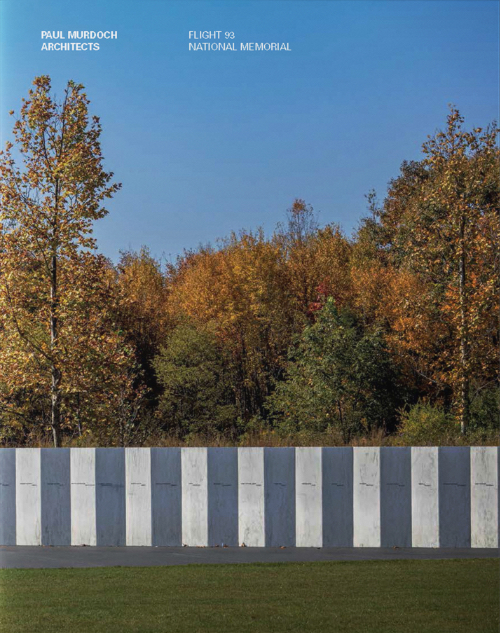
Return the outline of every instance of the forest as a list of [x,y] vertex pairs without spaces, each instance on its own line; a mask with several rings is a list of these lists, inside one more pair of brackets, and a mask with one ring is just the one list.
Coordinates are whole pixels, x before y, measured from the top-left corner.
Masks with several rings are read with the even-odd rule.
[[438,132],[424,140],[421,161],[404,161],[380,200],[373,191],[366,195],[366,215],[350,236],[337,223],[322,225],[308,201],[294,199],[271,235],[258,230],[237,230],[217,243],[187,250],[173,262],[154,257],[147,248],[123,253],[116,264],[100,254],[91,229],[107,212],[104,203],[121,189],[104,166],[99,118],[90,114],[90,102],[82,85],[69,81],[61,101],[54,99],[49,76],[37,77],[14,122],[13,139],[0,154],[0,446],[339,445],[361,444],[386,445],[497,444],[499,435],[500,215],[500,156],[496,123],[468,130],[458,109],[453,106]]

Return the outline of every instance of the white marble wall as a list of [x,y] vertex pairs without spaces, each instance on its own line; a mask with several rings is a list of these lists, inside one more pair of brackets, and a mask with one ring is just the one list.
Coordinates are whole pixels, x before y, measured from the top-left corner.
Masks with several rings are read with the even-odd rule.
[[264,450],[265,510],[265,524],[266,546],[277,547],[286,546],[295,546],[295,448],[291,447],[281,448],[266,448]]
[[380,483],[381,547],[411,547],[412,541],[411,498],[411,447],[382,447],[380,451],[381,465]]
[[249,448],[238,448],[238,514],[239,544],[251,547],[265,547],[265,505],[264,482],[264,448]]
[[323,510],[322,479],[322,448],[307,448],[297,447],[295,451],[296,493],[296,547],[323,547]]
[[106,545],[207,546],[220,545],[326,547],[499,547],[499,451],[497,447],[355,448],[274,448],[34,449],[0,449],[0,545]]
[[125,456],[124,449],[118,448],[97,448],[95,450],[96,460],[96,546],[126,546],[126,515],[125,492]]
[[471,478],[470,473],[470,447],[439,447],[439,547],[471,547],[471,508],[470,485]]
[[70,478],[70,449],[62,448],[57,450],[44,448],[40,449],[41,483],[41,537],[42,545],[67,546],[71,544],[71,501]]
[[41,514],[41,448],[28,448],[26,449],[16,449],[16,539],[17,545],[42,545]]
[[96,448],[75,448],[70,450],[71,508],[71,545],[84,545],[93,546],[97,545],[96,534]]
[[208,448],[182,448],[181,456],[182,472],[182,543],[189,546],[208,546],[209,537],[208,530]]
[[126,448],[125,453],[125,479],[126,501],[126,544],[132,546],[152,546],[152,497],[151,474],[151,450],[147,448]]
[[471,447],[471,547],[497,548],[500,546],[499,537],[499,449],[495,447]]
[[154,546],[182,546],[182,496],[181,473],[181,448],[174,447],[170,448],[151,448],[151,478],[152,500],[152,540]]
[[380,547],[381,543],[380,472],[380,447],[354,447],[353,452],[353,524],[354,528],[353,541],[355,547]]
[[323,547],[353,547],[353,447],[324,447],[322,451],[322,517]]
[[411,447],[412,489],[412,547],[439,547],[439,497],[438,474],[438,447]]
[[0,451],[0,545],[16,545],[16,449],[8,448],[2,448]]

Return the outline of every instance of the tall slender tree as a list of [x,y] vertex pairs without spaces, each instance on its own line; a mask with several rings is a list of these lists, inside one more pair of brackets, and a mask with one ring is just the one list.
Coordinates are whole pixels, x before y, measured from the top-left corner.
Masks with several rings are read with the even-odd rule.
[[100,143],[101,125],[98,117],[89,115],[89,102],[82,85],[69,80],[60,103],[51,93],[51,81],[47,75],[36,78],[14,126],[14,144],[8,142],[0,157],[0,330],[4,331],[0,349],[0,382],[5,403],[20,388],[43,391],[50,401],[50,421],[55,447],[61,444],[63,395],[78,392],[97,368],[90,359],[94,356],[117,367],[126,361],[119,341],[107,322],[106,311],[109,300],[106,290],[106,266],[102,259],[94,255],[95,242],[91,235],[93,222],[108,214],[102,202],[117,192],[121,185],[111,183],[113,174],[104,170]]
[[[447,119],[447,126],[423,145],[425,159],[419,163],[404,163],[401,176],[393,182],[381,216],[382,224],[389,238],[394,261],[400,267],[418,275],[428,288],[427,305],[438,311],[437,328],[443,323],[449,332],[450,346],[441,346],[433,361],[436,376],[453,389],[456,413],[463,433],[467,430],[470,418],[470,397],[472,379],[498,382],[498,314],[500,243],[500,187],[498,178],[500,158],[497,142],[498,130],[494,124],[485,130],[478,128],[468,131],[463,129],[463,118],[453,106]],[[419,311],[412,316],[419,321],[423,317]]]

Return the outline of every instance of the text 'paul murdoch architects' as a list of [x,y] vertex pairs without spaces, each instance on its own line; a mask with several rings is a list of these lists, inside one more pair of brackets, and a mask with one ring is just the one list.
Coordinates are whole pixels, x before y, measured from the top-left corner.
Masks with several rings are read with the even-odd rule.
[[49,42],[44,41],[41,48],[42,51],[100,51],[100,43],[95,41],[85,42],[73,42],[59,41],[63,40],[114,40],[118,38],[118,31],[67,31],[66,35],[61,31],[41,31],[41,40],[58,40]]

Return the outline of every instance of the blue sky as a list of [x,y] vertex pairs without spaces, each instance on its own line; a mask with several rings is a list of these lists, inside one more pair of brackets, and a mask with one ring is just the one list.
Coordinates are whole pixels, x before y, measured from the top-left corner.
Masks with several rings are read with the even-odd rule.
[[[7,112],[17,110],[35,75],[49,74],[58,95],[69,78],[85,85],[94,113],[101,117],[106,166],[124,186],[109,205],[110,214],[94,227],[100,250],[115,260],[120,250],[148,245],[153,253],[171,259],[184,250],[225,236],[232,230],[262,226],[270,232],[296,197],[304,198],[318,211],[321,223],[338,222],[350,233],[367,210],[364,195],[374,187],[382,199],[388,180],[396,176],[403,159],[419,159],[422,142],[445,123],[449,102],[457,105],[469,126],[483,126],[499,117],[499,3],[494,1],[332,0],[219,0],[120,0],[69,2],[65,0],[0,0],[0,128],[3,144],[10,136],[12,121]],[[215,30],[234,32],[237,47],[240,42],[288,42],[292,52],[189,52],[188,31]],[[118,40],[102,41],[99,52],[42,52],[41,30],[118,30]]]

